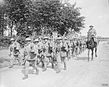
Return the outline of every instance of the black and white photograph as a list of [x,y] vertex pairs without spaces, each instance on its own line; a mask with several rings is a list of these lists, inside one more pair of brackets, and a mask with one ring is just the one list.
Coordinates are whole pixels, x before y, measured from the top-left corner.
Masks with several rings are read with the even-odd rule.
[[109,0],[0,0],[0,87],[109,87]]

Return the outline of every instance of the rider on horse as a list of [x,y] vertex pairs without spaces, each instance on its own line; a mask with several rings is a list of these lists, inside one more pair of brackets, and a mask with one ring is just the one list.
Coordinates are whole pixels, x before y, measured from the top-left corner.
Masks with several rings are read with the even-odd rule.
[[88,62],[89,60],[90,49],[92,52],[92,59],[90,60],[93,60],[93,56],[94,52],[93,52],[95,48],[95,57],[97,57],[97,42],[96,35],[96,31],[93,27],[92,25],[88,27],[90,27],[90,28],[88,32],[88,35],[86,43],[88,50]]
[[95,28],[94,30],[94,26],[91,25],[89,26],[90,28],[87,34],[87,39],[89,42],[92,37],[93,37],[95,42],[96,40],[96,33],[97,35]]

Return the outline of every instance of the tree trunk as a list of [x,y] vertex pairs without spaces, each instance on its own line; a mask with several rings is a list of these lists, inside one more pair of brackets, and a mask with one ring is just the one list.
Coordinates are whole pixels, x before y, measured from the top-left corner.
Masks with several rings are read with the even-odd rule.
[[11,38],[13,34],[12,27],[13,29],[13,22],[11,22],[11,28],[10,26],[11,30]]
[[4,35],[4,31],[2,26],[2,38]]

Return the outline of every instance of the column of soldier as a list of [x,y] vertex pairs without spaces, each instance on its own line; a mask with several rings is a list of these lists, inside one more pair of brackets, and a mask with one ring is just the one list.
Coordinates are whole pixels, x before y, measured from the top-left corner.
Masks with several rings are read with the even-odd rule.
[[9,56],[11,57],[10,64],[9,68],[11,68],[15,65],[17,64],[18,65],[23,66],[22,72],[24,75],[23,79],[27,79],[28,78],[28,74],[33,73],[31,74],[36,74],[36,76],[39,72],[39,68],[43,69],[42,70],[42,71],[46,71],[47,69],[51,67],[52,69],[56,71],[56,73],[58,73],[62,70],[60,67],[62,63],[64,66],[64,68],[63,69],[66,70],[66,60],[68,60],[79,54],[85,50],[85,46],[86,48],[84,41],[80,39],[67,40],[58,38],[59,39],[47,38],[38,38],[34,39],[28,38],[25,39],[25,44],[22,48],[21,45],[17,42],[18,41],[12,38],[11,41],[12,43],[9,48]]

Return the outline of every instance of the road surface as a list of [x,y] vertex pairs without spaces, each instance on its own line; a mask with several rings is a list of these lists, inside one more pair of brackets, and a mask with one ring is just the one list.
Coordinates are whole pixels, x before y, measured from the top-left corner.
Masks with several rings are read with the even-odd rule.
[[[73,58],[69,61],[67,61],[67,70],[63,70],[59,73],[55,73],[55,71],[51,69],[49,69],[43,73],[41,69],[39,75],[35,75],[33,74],[29,75],[29,78],[25,80],[22,80],[23,74],[21,72],[21,67],[17,67],[17,66],[11,69],[7,68],[0,68],[0,87],[109,87],[109,44],[106,43],[108,42],[100,42],[99,46],[98,47],[98,57],[93,59],[95,60],[93,61],[88,62],[87,59],[87,50],[85,51],[80,55],[76,58]],[[0,53],[3,57],[7,57],[7,52],[5,49],[4,51],[0,51]]]

